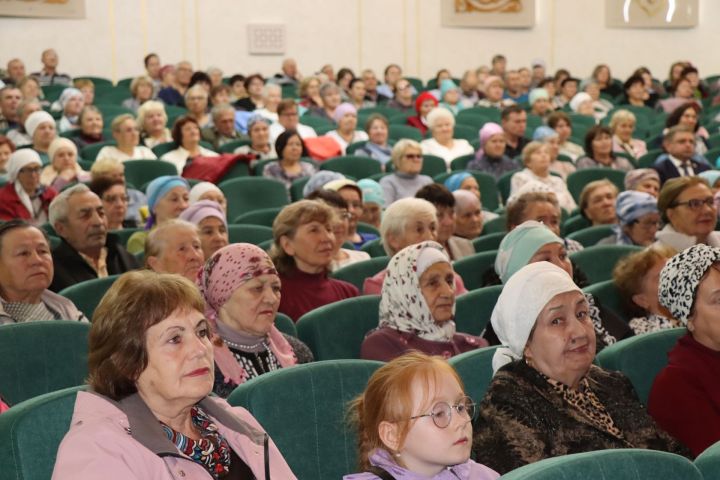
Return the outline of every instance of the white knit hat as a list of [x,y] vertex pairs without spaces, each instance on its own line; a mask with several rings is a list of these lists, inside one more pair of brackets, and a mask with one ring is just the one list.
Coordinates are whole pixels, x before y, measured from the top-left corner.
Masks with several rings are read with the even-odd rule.
[[29,115],[25,122],[24,126],[26,131],[31,138],[33,137],[36,130],[42,123],[51,122],[54,126],[55,121],[50,114],[46,112],[41,110],[42,111],[36,111]]

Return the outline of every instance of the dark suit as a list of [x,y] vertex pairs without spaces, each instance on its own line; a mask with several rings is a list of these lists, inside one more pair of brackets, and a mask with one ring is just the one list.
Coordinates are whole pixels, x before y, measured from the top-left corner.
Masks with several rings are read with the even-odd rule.
[[[664,155],[665,159],[655,163],[653,167],[659,174],[661,185],[670,179],[682,176],[684,176],[678,169],[672,161],[667,155]],[[697,160],[689,159],[689,164],[692,168],[695,175],[711,169],[708,165],[695,161]]]
[[[80,282],[97,278],[97,274],[72,246],[63,239],[61,244],[52,251],[54,270],[54,277],[49,289],[54,292],[58,292],[65,288]],[[106,243],[107,252],[106,264],[109,275],[119,274],[139,268],[138,260],[118,243],[118,237],[113,234],[108,233]]]

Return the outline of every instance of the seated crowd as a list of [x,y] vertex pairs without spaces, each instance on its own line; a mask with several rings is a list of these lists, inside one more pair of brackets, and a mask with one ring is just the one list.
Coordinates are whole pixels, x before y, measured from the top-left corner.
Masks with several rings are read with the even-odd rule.
[[[305,77],[291,58],[274,77],[234,75],[226,79],[218,68],[194,72],[189,62],[163,66],[155,53],[145,57],[146,72],[128,82],[126,99],[87,80],[59,73],[57,52],[43,51],[41,72],[26,76],[23,61],[11,59],[0,83],[0,325],[47,320],[90,322],[87,390],[78,393],[72,423],[58,451],[53,478],[95,478],[111,465],[117,478],[147,478],[178,469],[191,478],[295,478],[282,453],[250,412],[225,402],[237,387],[266,373],[316,361],[313,346],[282,330],[280,322],[299,323],[322,307],[364,295],[378,295],[377,323],[357,346],[360,359],[384,361],[347,409],[358,436],[358,472],[346,480],[398,478],[492,479],[521,466],[552,457],[603,449],[634,448],[672,452],[692,459],[720,439],[718,387],[720,336],[713,324],[720,282],[720,235],[717,231],[720,179],[716,166],[720,84],[704,83],[690,62],[677,62],[663,84],[642,67],[621,83],[601,64],[583,81],[563,69],[548,77],[543,62],[511,71],[502,55],[456,80],[444,69],[426,86],[389,64],[380,83],[374,72],[325,67]],[[653,385],[646,408],[625,374],[598,367],[595,354],[628,338],[674,328],[686,328]],[[448,358],[493,346],[492,379],[483,398],[472,399]],[[457,300],[479,288],[500,293],[481,332],[461,331]],[[586,255],[604,249],[624,252],[608,269],[618,302],[582,289],[597,283]],[[89,319],[62,292],[110,276],[115,279]],[[260,179],[280,189],[278,204],[264,209],[263,192],[253,190],[259,208],[236,210],[245,193],[233,181]],[[373,263],[360,283],[342,280],[344,272]],[[251,239],[240,227],[256,223],[266,239]],[[271,219],[242,221],[249,214],[266,214]]]

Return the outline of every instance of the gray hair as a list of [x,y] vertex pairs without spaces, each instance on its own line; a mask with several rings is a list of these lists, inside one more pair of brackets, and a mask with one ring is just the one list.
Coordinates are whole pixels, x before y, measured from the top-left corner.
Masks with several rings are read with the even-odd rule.
[[63,223],[67,221],[69,212],[68,204],[70,199],[73,195],[91,192],[90,188],[86,184],[79,183],[60,192],[50,203],[48,217],[48,222],[54,227],[56,223]]
[[455,205],[454,209],[456,214],[459,214],[465,210],[473,207],[478,206],[482,209],[482,204],[475,194],[468,190],[459,189],[452,192],[455,199]]
[[320,86],[319,91],[320,98],[324,98],[328,95],[335,92],[339,93],[340,89],[338,85],[334,83],[330,82],[325,82]]
[[221,104],[214,106],[211,110],[211,116],[215,122],[221,114],[229,111],[235,113],[235,109],[232,105],[228,104]]
[[426,119],[428,127],[432,131],[435,127],[437,122],[444,119],[449,120],[452,126],[456,125],[455,124],[455,119],[454,115],[450,111],[442,107],[432,109]]
[[195,225],[187,221],[179,219],[171,219],[159,225],[150,232],[146,240],[144,254],[146,268],[150,268],[148,262],[148,257],[160,257],[162,254],[168,240],[174,231],[185,229],[197,234],[198,230]]
[[283,92],[282,91],[281,87],[277,84],[271,83],[267,83],[263,88],[262,93],[262,97],[264,98],[268,96],[272,91],[276,91],[281,94]]
[[397,253],[390,245],[388,239],[388,235],[398,236],[403,234],[408,222],[420,215],[429,215],[436,219],[436,209],[434,205],[427,200],[413,197],[409,197],[393,202],[384,212],[381,224],[380,231],[384,249],[389,256],[393,256]]
[[614,132],[615,128],[621,123],[626,121],[631,123],[636,124],[636,116],[629,110],[622,109],[616,111],[612,116],[610,120],[609,125],[610,130]]
[[196,84],[189,88],[188,88],[184,95],[184,99],[187,100],[190,95],[196,92],[201,93],[207,100],[209,97],[209,95],[206,89],[200,85]]

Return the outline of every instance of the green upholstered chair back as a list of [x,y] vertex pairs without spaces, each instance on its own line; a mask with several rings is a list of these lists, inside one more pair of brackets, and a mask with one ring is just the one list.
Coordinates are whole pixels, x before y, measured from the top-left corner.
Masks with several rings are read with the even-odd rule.
[[465,393],[471,397],[477,405],[481,402],[492,380],[493,375],[492,360],[494,354],[499,346],[493,346],[462,353],[453,357],[448,361],[456,370],[460,376],[464,385]]
[[483,228],[481,236],[486,235],[493,233],[507,233],[507,218],[506,214],[501,214],[501,215],[483,224]]
[[491,318],[492,312],[502,289],[503,285],[495,285],[476,289],[457,297],[456,306],[455,322],[457,331],[474,335],[481,335],[489,323]]
[[572,215],[563,222],[561,226],[561,231],[562,235],[568,235],[583,229],[588,228],[592,226],[589,220],[584,217],[580,214]]
[[347,155],[328,159],[320,164],[320,169],[338,172],[344,175],[353,177],[357,179],[367,178],[377,174],[382,173],[382,164],[378,161],[369,157],[353,155]]
[[247,408],[271,436],[298,479],[336,480],[347,474],[357,471],[357,445],[355,432],[347,424],[345,414],[348,402],[364,391],[369,378],[382,363],[363,360],[337,360],[305,364],[268,373],[239,386],[228,398],[229,404]]
[[282,333],[296,337],[297,337],[297,330],[295,324],[290,317],[282,313],[278,312],[275,319],[275,325],[278,330]]
[[472,240],[473,245],[477,253],[489,251],[493,250],[494,251],[498,249],[500,244],[506,233],[504,232],[497,232],[495,233],[488,233],[480,236]]
[[77,308],[85,314],[88,319],[92,319],[95,309],[104,295],[110,287],[120,275],[111,275],[107,277],[89,280],[75,284],[62,290],[60,294],[73,302]]
[[591,293],[599,302],[603,307],[611,311],[620,318],[628,322],[631,320],[623,303],[622,297],[619,290],[613,280],[606,280],[608,281],[599,282],[584,288],[583,290],[587,293]]
[[124,162],[126,182],[139,187],[146,184],[159,177],[165,175],[169,175],[173,176],[177,175],[177,167],[173,164],[169,162],[156,160],[129,160]]
[[367,223],[362,222],[358,222],[357,227],[357,231],[360,233],[367,233],[374,234],[380,236],[380,233],[379,229],[372,225]]
[[233,221],[234,224],[246,224],[259,225],[271,227],[275,218],[282,208],[283,207],[277,207],[273,208],[265,208],[248,212],[235,217]]
[[0,416],[0,478],[18,480],[45,480],[51,478],[58,448],[70,426],[77,392],[83,387],[73,387],[39,396],[14,407]]
[[568,175],[567,180],[567,186],[569,191],[577,203],[579,204],[580,195],[584,187],[589,183],[597,180],[606,179],[615,184],[619,191],[624,191],[624,184],[625,172],[620,170],[616,170],[609,168],[586,168],[588,169],[579,170]]
[[364,280],[369,277],[373,276],[387,267],[390,257],[385,256],[375,257],[362,261],[353,263],[332,272],[331,277],[351,283],[357,287],[362,292]]
[[351,359],[360,358],[360,347],[367,333],[378,326],[380,295],[364,295],[335,302],[315,309],[302,316],[296,324],[299,338],[312,350],[316,360]]
[[650,450],[630,449],[617,449],[615,450],[605,450],[575,454],[551,458],[521,467],[502,476],[502,480],[590,480],[669,480],[673,479],[700,480],[704,477],[693,463],[681,456],[670,453]]
[[484,251],[459,259],[453,263],[453,267],[456,273],[462,277],[465,287],[469,290],[475,290],[482,287],[482,277],[485,272],[494,265],[495,259],[497,254],[497,250]]
[[[628,255],[642,250],[642,247],[631,245],[600,245],[587,248],[581,251],[570,254],[570,259],[576,267],[581,269],[586,275],[590,284],[612,279],[612,272],[615,266],[620,259]],[[602,258],[602,262],[597,260]]]
[[276,180],[262,177],[241,177],[221,182],[218,186],[222,190],[226,197],[227,201],[227,210],[228,218],[235,218],[244,213],[259,209],[283,207],[289,203],[289,194],[284,184]]
[[384,248],[381,237],[365,243],[361,248],[361,250],[366,252],[372,257],[380,257],[387,256],[387,253]]
[[599,225],[589,227],[579,230],[567,235],[567,238],[577,241],[585,247],[595,246],[597,242],[613,234],[613,229],[612,225]]
[[272,228],[267,226],[247,224],[228,224],[229,243],[250,243],[255,245],[273,238],[272,232]]
[[675,328],[648,333],[625,339],[603,349],[596,357],[597,362],[603,369],[620,371],[630,379],[641,401],[646,404],[654,380],[657,375],[667,364],[667,354],[675,345],[678,339],[688,331],[684,328]]
[[696,458],[694,462],[696,467],[701,471],[705,480],[716,480],[720,479],[720,442],[718,442],[709,447]]
[[0,393],[12,406],[33,397],[64,388],[82,385],[88,373],[87,360],[89,324],[75,321],[54,320],[5,325],[0,328]]

